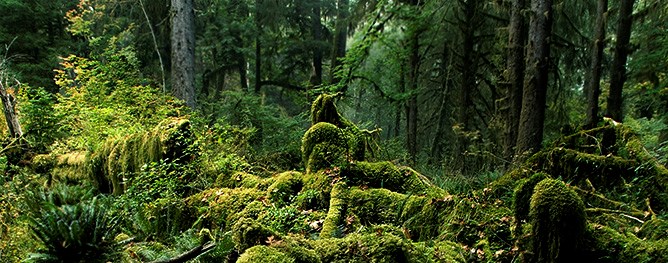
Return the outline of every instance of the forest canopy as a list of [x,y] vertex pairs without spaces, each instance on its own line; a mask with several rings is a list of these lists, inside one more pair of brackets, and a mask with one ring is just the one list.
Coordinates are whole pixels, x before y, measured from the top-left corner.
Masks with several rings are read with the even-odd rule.
[[656,0],[587,1],[563,0],[93,0],[0,0],[0,97],[3,109],[0,125],[0,262],[595,262],[668,262],[668,157],[668,2]]

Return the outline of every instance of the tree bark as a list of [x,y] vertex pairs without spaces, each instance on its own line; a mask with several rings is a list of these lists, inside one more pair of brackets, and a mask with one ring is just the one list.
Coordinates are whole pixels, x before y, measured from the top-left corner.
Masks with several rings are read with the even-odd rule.
[[431,154],[429,161],[432,164],[439,164],[442,160],[442,150],[444,146],[445,128],[448,124],[448,115],[446,111],[449,91],[450,71],[453,58],[451,50],[447,44],[443,44],[443,53],[442,60],[443,64],[442,68],[441,97],[440,106],[438,112],[438,121],[432,145]]
[[312,64],[313,68],[313,74],[311,80],[311,84],[314,86],[319,86],[322,82],[322,66],[323,54],[321,46],[322,36],[322,32],[320,0],[313,0],[314,5],[312,9],[312,29],[314,41],[313,60]]
[[418,149],[417,142],[417,130],[418,116],[417,97],[419,74],[419,32],[415,31],[411,33],[409,41],[409,70],[408,81],[409,83],[408,88],[409,96],[406,109],[407,125],[407,146],[412,164],[416,163]]
[[507,63],[508,74],[507,79],[509,83],[508,98],[508,112],[506,115],[506,120],[504,142],[504,156],[508,161],[513,159],[519,126],[520,113],[521,114],[525,67],[525,48],[527,36],[527,31],[526,22],[522,13],[526,5],[526,0],[512,0],[511,13],[509,29],[509,51]]
[[623,86],[626,79],[626,69],[625,67],[630,49],[629,46],[633,17],[632,18],[634,0],[620,0],[619,21],[616,34],[616,42],[613,61],[610,75],[611,79],[609,92],[607,100],[607,106],[606,115],[616,121],[620,122],[623,120],[622,103],[623,103],[622,92]]
[[3,110],[4,115],[6,120],[9,133],[12,138],[18,138],[22,136],[23,132],[16,111],[16,98],[12,94],[8,93],[5,84],[0,81],[0,99],[2,100]]
[[341,60],[346,54],[346,50],[348,30],[348,26],[349,0],[337,0],[337,19],[336,23],[333,47],[332,57],[330,71],[330,79],[333,84],[337,83],[341,80],[335,74],[341,64]]
[[553,14],[552,9],[552,0],[533,0],[531,3],[531,18],[529,34],[529,44],[528,48],[529,52],[524,88],[516,152],[516,160],[521,162],[526,158],[540,150],[543,137],[543,127],[544,123],[547,91],[550,50],[550,41],[552,21]]
[[587,108],[585,126],[587,128],[592,128],[596,126],[599,121],[599,104],[601,71],[601,67],[603,52],[605,47],[606,29],[606,16],[608,5],[608,0],[598,0],[595,34],[592,47],[591,58],[589,72],[590,70],[589,77],[586,81],[587,101]]
[[184,101],[189,108],[193,109],[196,107],[195,90],[195,39],[194,11],[193,0],[171,0],[172,13],[171,48],[171,68],[172,90],[174,96]]
[[262,59],[261,55],[262,45],[261,38],[262,30],[262,26],[260,18],[260,6],[261,0],[255,0],[255,18],[256,30],[257,30],[255,38],[255,84],[254,91],[256,94],[260,93],[262,85],[261,84],[262,77],[261,76],[261,71]]

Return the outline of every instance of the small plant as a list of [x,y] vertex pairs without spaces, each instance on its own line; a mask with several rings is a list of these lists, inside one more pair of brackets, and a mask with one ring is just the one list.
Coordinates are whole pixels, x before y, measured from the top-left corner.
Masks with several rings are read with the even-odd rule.
[[49,202],[44,202],[39,212],[29,218],[30,227],[34,235],[43,246],[30,255],[26,262],[96,262],[102,262],[113,253],[115,244],[113,240],[116,233],[117,219],[108,215],[107,201],[94,196],[91,200],[75,204],[66,204],[59,206]]

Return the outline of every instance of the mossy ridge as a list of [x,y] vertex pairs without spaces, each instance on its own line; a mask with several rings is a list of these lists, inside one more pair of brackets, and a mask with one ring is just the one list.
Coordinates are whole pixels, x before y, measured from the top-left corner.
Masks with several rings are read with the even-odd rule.
[[412,169],[405,167],[398,167],[390,162],[351,162],[342,167],[340,174],[349,186],[363,186],[373,188],[385,188],[399,193],[419,195],[426,195],[434,197],[439,197],[447,194],[445,191],[435,186],[426,178]]
[[663,239],[657,240],[644,240],[640,239],[631,233],[621,233],[606,226],[595,224],[587,227],[587,234],[586,245],[587,253],[583,258],[586,262],[635,263],[668,262],[668,240]]
[[284,263],[296,263],[295,259],[289,257],[289,256],[275,248],[264,246],[254,246],[241,255],[236,262],[239,263],[252,263],[261,262]]

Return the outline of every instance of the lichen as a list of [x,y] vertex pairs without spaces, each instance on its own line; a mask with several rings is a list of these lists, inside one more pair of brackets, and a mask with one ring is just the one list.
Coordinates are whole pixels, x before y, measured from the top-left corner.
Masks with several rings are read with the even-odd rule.
[[531,262],[575,262],[581,254],[582,246],[584,239],[586,221],[584,204],[578,195],[561,181],[550,179],[545,179],[536,185],[530,202],[529,219],[532,225],[532,248],[533,256]]

